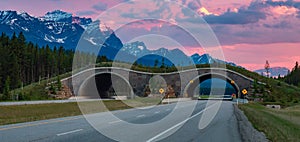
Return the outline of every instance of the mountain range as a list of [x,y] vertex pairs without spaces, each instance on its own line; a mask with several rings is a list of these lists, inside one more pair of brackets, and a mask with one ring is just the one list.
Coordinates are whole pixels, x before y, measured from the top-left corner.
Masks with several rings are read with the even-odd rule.
[[42,17],[34,17],[24,12],[8,11],[0,11],[0,27],[1,31],[11,36],[14,32],[18,33],[22,31],[28,41],[31,41],[40,45],[44,45],[48,44],[50,46],[63,46],[67,49],[71,49],[72,47],[76,47],[77,42],[84,31],[84,25],[90,24],[93,21],[90,19],[76,17],[72,17],[72,15],[68,13],[60,11],[55,11],[46,13],[46,15]]
[[99,20],[94,21],[90,18],[79,17],[63,11],[56,10],[51,12],[47,12],[44,16],[38,17],[32,16],[25,12],[9,11],[0,11],[0,31],[10,36],[15,32],[16,33],[22,32],[28,41],[35,43],[41,46],[49,45],[51,47],[57,47],[62,46],[66,49],[75,50],[76,47],[83,33],[89,33],[85,36],[82,43],[82,39],[79,46],[89,47],[92,48],[102,46],[99,55],[104,55],[113,60],[113,59],[117,58],[122,61],[128,62],[132,62],[134,61],[147,66],[155,66],[155,60],[159,61],[159,65],[161,65],[163,59],[166,66],[176,65],[174,66],[183,65],[190,65],[194,63],[197,64],[205,64],[220,63],[229,64],[233,66],[237,66],[236,64],[216,59],[207,54],[200,55],[196,54],[188,57],[185,53],[178,49],[174,49],[170,50],[162,47],[156,50],[149,50],[143,42],[138,41],[130,43],[123,43],[115,34],[113,30],[106,26]]
[[[285,76],[289,73],[289,69],[285,67],[273,67],[269,69],[270,78],[271,77],[278,77],[280,75],[281,77]],[[261,69],[253,71],[256,72],[259,74],[264,75],[262,76],[267,76],[266,70],[264,69]]]

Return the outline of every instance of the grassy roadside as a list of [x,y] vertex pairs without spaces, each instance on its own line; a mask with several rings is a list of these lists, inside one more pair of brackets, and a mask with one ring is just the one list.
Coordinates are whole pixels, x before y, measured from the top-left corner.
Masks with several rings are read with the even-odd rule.
[[300,141],[300,105],[279,110],[269,109],[259,104],[253,104],[255,103],[251,104],[239,105],[239,108],[244,111],[245,114],[256,129],[265,133],[268,139],[274,142],[283,142],[281,141],[295,142]]
[[42,104],[28,105],[6,106],[0,106],[0,125],[11,124],[17,123],[26,122],[56,118],[71,116],[82,115],[81,109],[85,114],[92,113],[103,112],[109,110],[119,110],[145,106],[154,105],[158,104],[159,100],[157,99],[135,99],[133,100],[118,101],[116,100],[109,100],[103,101],[106,107],[102,107],[99,102],[95,101],[89,102],[80,102],[80,109],[76,102],[70,103],[62,103]]

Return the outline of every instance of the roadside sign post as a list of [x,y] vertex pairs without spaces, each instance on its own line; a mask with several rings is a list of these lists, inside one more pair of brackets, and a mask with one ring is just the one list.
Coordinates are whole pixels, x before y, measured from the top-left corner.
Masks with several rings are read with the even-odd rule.
[[164,93],[164,89],[162,88],[159,90],[160,94],[163,94]]
[[245,96],[247,95],[248,91],[245,89],[242,90],[243,96],[243,105],[245,102]]
[[[161,88],[160,90],[159,88],[159,92],[162,96],[164,92],[165,92],[163,88]],[[162,100],[166,97],[164,96],[163,96]],[[169,102],[168,101],[168,103],[169,103]]]

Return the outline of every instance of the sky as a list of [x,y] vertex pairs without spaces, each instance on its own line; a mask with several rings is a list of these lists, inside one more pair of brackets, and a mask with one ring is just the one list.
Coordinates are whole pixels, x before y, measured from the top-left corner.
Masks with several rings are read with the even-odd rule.
[[[214,49],[222,50],[225,60],[233,62],[250,70],[262,69],[267,59],[272,67],[285,67],[292,69],[296,61],[300,61],[300,0],[147,0],[148,4],[143,0],[137,0],[133,1],[125,0],[86,0],[82,1],[66,0],[4,0],[0,2],[0,10],[9,10],[24,11],[34,16],[42,16],[49,11],[60,10],[68,12],[78,16],[89,17],[95,20],[99,18],[106,25],[117,31],[116,34],[124,41],[131,41],[142,36],[160,34],[182,45],[186,54],[191,55],[195,53],[203,54],[211,51]],[[207,23],[220,44],[208,43],[202,40],[207,36],[199,35],[195,37],[202,37],[201,41],[203,45],[196,42],[191,35],[200,33],[193,33],[193,31],[200,31],[201,33],[210,32],[207,29]],[[145,44],[151,48],[159,47],[164,38],[153,38],[150,36],[151,39],[157,39],[157,41],[151,41],[151,45]],[[181,25],[188,25],[187,29],[192,31],[191,34],[183,29]],[[145,17],[164,20],[139,20]],[[174,2],[181,6],[173,6]],[[177,48],[171,46],[175,44],[170,44],[169,48]],[[213,48],[204,48],[204,45],[208,46]],[[209,36],[211,40],[214,41],[212,36]],[[123,28],[118,28],[121,24]]]

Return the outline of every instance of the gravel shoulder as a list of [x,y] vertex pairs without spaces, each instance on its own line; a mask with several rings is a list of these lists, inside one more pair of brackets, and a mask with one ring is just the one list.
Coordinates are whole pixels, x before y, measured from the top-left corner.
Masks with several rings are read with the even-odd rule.
[[239,130],[241,137],[242,141],[245,142],[269,142],[269,141],[266,137],[264,133],[257,131],[248,120],[248,119],[242,111],[238,108],[236,104],[234,104],[234,112],[236,116],[238,123]]

